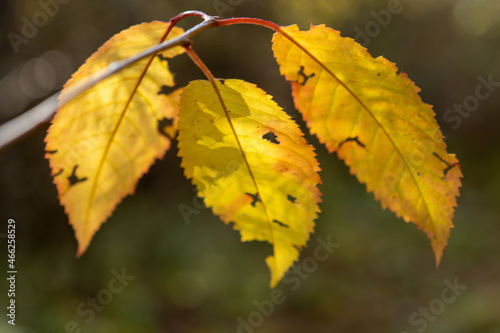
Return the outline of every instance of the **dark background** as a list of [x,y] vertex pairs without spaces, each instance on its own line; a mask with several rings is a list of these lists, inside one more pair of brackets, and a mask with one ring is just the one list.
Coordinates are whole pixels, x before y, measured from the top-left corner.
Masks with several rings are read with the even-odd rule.
[[[0,232],[5,236],[8,218],[16,219],[17,243],[16,327],[6,324],[7,288],[4,277],[0,286],[0,332],[133,332],[236,332],[242,318],[257,327],[239,327],[239,332],[424,332],[500,332],[500,223],[500,188],[499,119],[500,91],[499,87],[459,124],[442,119],[445,112],[474,94],[480,77],[500,82],[500,4],[497,0],[423,1],[401,0],[402,12],[391,16],[391,22],[372,31],[368,49],[373,56],[382,55],[397,64],[422,90],[422,99],[433,106],[450,152],[458,154],[464,177],[451,237],[440,267],[436,269],[428,238],[412,224],[406,224],[374,200],[348,171],[345,165],[308,135],[308,140],[317,147],[323,183],[322,211],[308,247],[301,253],[301,260],[313,255],[317,236],[341,244],[330,257],[298,285],[283,282],[276,287],[283,291],[287,300],[265,315],[257,315],[257,305],[269,299],[269,272],[263,260],[271,252],[268,243],[240,243],[238,234],[204,208],[186,224],[179,210],[179,204],[193,205],[193,186],[183,177],[176,146],[140,180],[135,196],[126,198],[96,235],[83,258],[75,259],[76,241],[57,196],[44,155],[45,125],[0,152]],[[304,30],[313,22],[340,30],[343,36],[355,37],[357,30],[376,29],[374,13],[386,10],[391,1],[349,0],[203,1],[67,0],[36,34],[15,49],[7,38],[10,31],[22,37],[23,17],[31,22],[42,8],[38,1],[5,0],[0,3],[0,122],[6,122],[58,90],[83,61],[111,36],[132,25],[153,20],[167,20],[184,10],[197,9],[214,15],[259,17],[284,25],[296,23]],[[263,27],[235,26],[208,30],[193,39],[195,49],[217,77],[246,79],[264,89],[307,130],[292,103],[289,85],[281,78],[271,51],[271,32]],[[91,319],[76,312],[79,305],[106,289],[115,271],[123,270],[135,278]],[[203,76],[185,55],[170,62],[180,86]],[[455,279],[468,288],[443,308],[439,307],[442,290]],[[6,273],[7,249],[5,238],[0,238],[0,278]],[[435,315],[412,326],[408,318],[423,319],[418,310],[433,306]],[[199,21],[194,17],[180,23],[185,29]],[[223,4],[229,10],[217,12],[216,7]]]

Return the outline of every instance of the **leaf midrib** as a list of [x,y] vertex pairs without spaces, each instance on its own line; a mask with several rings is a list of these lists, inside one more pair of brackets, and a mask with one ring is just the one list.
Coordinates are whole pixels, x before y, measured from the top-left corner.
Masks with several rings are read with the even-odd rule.
[[[119,116],[103,152],[95,173],[95,177],[91,187],[87,203],[83,226],[84,227],[83,234],[86,235],[88,227],[90,211],[91,212],[97,190],[98,182],[108,155],[110,149],[113,143],[115,137],[129,107],[131,102],[135,96],[136,93],[152,62],[155,58],[157,54],[153,54],[149,59],[137,81],[122,111]],[[169,26],[159,41],[158,44],[162,42],[167,38],[168,34],[171,30],[172,26],[170,24]],[[81,255],[82,249],[77,254],[77,256]]]
[[242,156],[259,198],[266,216],[270,234],[270,242],[273,244],[274,264],[273,272],[276,274],[278,272],[277,268],[276,257],[276,252],[275,247],[277,246],[275,242],[274,232],[271,220],[265,203],[260,191],[255,177],[248,161],[246,157],[245,152],[239,139],[238,135],[234,126],[226,105],[223,98],[220,90],[217,84],[218,80],[214,82],[210,81],[214,90],[219,100],[225,115]]
[[[414,174],[410,171],[412,170],[398,147],[390,135],[371,111],[357,95],[341,80],[321,61],[313,54],[308,50],[298,41],[289,34],[283,34],[283,36],[289,40],[298,47],[330,75],[351,95],[372,118],[378,126],[384,133],[397,152],[411,176],[413,181],[414,182],[423,201],[428,215],[432,222],[431,224],[434,233],[436,234],[435,222],[428,205],[417,180]],[[337,36],[341,39],[343,37]],[[300,30],[296,32],[300,32]]]

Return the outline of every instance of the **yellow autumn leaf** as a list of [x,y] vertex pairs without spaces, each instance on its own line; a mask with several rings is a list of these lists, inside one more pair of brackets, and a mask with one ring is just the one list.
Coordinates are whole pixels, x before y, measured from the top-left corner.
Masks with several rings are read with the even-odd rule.
[[273,36],[273,50],[282,74],[291,82],[295,105],[301,112],[311,130],[331,152],[336,151],[338,155],[350,168],[350,172],[356,175],[360,182],[365,183],[369,192],[373,192],[384,208],[388,207],[407,222],[412,221],[428,235],[438,264],[448,240],[462,175],[455,155],[447,153],[444,141],[431,106],[422,102],[418,94],[419,90],[405,73],[397,74],[397,66],[382,57],[374,58],[360,45],[350,38],[342,38],[338,32],[323,25],[311,26],[310,31],[300,31],[297,25],[282,28],[293,41],[278,33]]
[[216,82],[222,101],[209,81],[193,81],[184,90],[181,98],[178,129],[179,153],[187,177],[191,178],[206,205],[226,223],[233,222],[235,229],[240,230],[242,241],[266,241],[273,244],[273,255],[265,259],[271,271],[271,287],[275,286],[298,257],[300,248],[305,245],[313,228],[319,209],[320,193],[316,185],[320,182],[318,164],[312,147],[308,145],[296,123],[263,91],[252,84],[239,80],[230,79]]
[[[46,156],[49,160],[60,201],[69,217],[78,242],[78,257],[86,250],[94,234],[110,215],[116,206],[125,196],[134,192],[138,180],[149,168],[157,158],[162,158],[170,146],[175,130],[181,90],[177,90],[167,95],[160,93],[163,86],[174,87],[173,77],[168,68],[167,62],[155,56],[141,61],[102,81],[59,109],[54,117],[46,138]],[[112,62],[126,58],[155,45],[164,40],[169,23],[155,21],[134,26],[115,35],[99,48],[78,70],[66,84],[59,98],[64,97],[72,85],[107,66]],[[185,51],[181,46],[162,52],[163,57],[171,58]],[[182,29],[174,27],[170,32],[167,39],[171,39],[183,33]]]

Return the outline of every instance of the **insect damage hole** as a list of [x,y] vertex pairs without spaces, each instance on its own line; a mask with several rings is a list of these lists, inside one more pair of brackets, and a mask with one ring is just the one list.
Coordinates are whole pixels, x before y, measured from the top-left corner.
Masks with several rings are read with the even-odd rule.
[[177,89],[174,88],[176,87],[171,87],[166,85],[162,85],[160,90],[158,91],[157,95],[161,95],[161,94],[165,95],[169,95],[170,94]]
[[251,197],[253,201],[251,203],[252,207],[256,207],[256,203],[261,201],[260,197],[258,193],[254,194],[249,193],[245,193],[245,194],[250,196]]
[[460,165],[459,163],[455,163],[451,164],[446,161],[442,158],[435,152],[432,154],[437,157],[440,161],[447,165],[443,172],[444,173],[443,177],[444,179],[446,178],[448,173],[452,168],[456,166],[460,167]]
[[277,136],[274,133],[270,131],[262,136],[262,139],[264,139],[274,144],[279,144],[281,143],[277,140]]
[[279,221],[275,219],[272,221],[272,222],[277,224],[281,226],[282,227],[288,228],[290,227],[286,224]]
[[287,198],[291,203],[295,203],[296,202],[296,198],[291,195],[287,195]]
[[309,79],[315,76],[315,73],[310,74],[312,75],[307,76],[304,71],[304,66],[301,66],[299,71],[298,74],[299,75],[303,76],[304,80],[301,84],[303,87],[306,84]]
[[160,61],[168,61],[169,59],[169,58],[162,55],[163,54],[158,54],[157,56]]
[[357,143],[360,147],[365,148],[366,146],[361,142],[357,136],[356,137],[350,138],[348,138],[343,141],[339,144],[339,148],[345,143],[349,142],[353,142]]
[[70,184],[70,186],[72,186],[80,182],[86,181],[87,179],[87,177],[82,178],[78,178],[77,174],[76,176],[76,171],[79,165],[75,165],[74,167],[71,175],[67,177]]
[[172,128],[173,124],[173,119],[171,119],[164,117],[163,119],[159,120],[158,119],[157,129],[158,133],[170,139],[172,138],[171,134],[168,133],[167,129]]

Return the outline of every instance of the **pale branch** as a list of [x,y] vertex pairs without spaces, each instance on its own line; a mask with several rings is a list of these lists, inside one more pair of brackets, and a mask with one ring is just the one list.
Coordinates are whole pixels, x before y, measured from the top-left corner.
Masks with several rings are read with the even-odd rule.
[[[205,15],[201,16],[204,20],[191,28],[178,37],[165,41],[128,58],[118,61],[112,62],[106,67],[83,80],[69,87],[62,98],[58,98],[59,93],[54,94],[26,112],[0,126],[0,149],[2,149],[16,140],[30,132],[40,125],[49,121],[58,109],[88,89],[110,76],[143,59],[170,48],[177,46],[185,46],[190,44],[189,39],[204,30],[217,25],[218,17],[212,16]],[[189,16],[192,12],[184,12],[182,17]]]
[[13,119],[1,125],[0,126],[0,150],[19,138],[30,132],[40,125],[47,122],[51,119],[57,108],[57,99],[59,92],[52,95],[37,105]]

